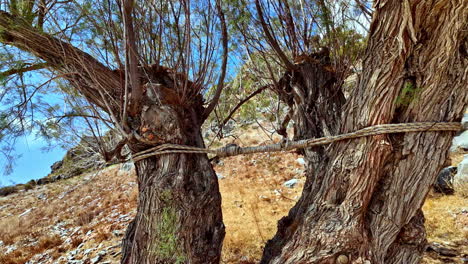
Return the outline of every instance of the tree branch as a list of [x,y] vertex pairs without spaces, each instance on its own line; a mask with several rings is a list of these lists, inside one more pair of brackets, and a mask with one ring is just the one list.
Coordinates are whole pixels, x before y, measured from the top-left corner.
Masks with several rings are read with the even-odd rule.
[[220,97],[224,86],[224,81],[226,73],[227,64],[228,56],[228,36],[226,23],[224,14],[221,7],[221,1],[219,0],[216,2],[216,6],[220,20],[222,28],[222,33],[223,55],[223,60],[222,65],[221,74],[218,80],[218,84],[213,99],[205,110],[203,116],[203,120],[206,120],[210,114],[214,109],[218,103]]
[[[126,75],[126,91],[128,91],[127,87],[130,83],[131,89],[131,97],[129,113],[132,116],[138,115],[140,103],[143,95],[143,88],[140,84],[139,78],[138,63],[138,54],[136,46],[134,27],[132,15],[134,4],[135,4],[133,0],[122,0],[122,5],[123,21],[125,30],[126,72],[125,77]],[[126,113],[126,108],[127,104],[125,104],[123,112]],[[126,92],[125,97],[127,103],[128,92]]]
[[267,88],[271,86],[270,85],[266,85],[261,87],[239,102],[231,111],[228,115],[219,126],[219,129],[215,137],[215,138],[219,136],[220,136],[223,126],[229,121],[234,114],[240,107],[251,99],[258,94],[262,92]]
[[42,69],[47,68],[48,64],[46,63],[39,63],[37,64],[31,65],[24,67],[10,69],[6,71],[2,72],[0,72],[0,78],[4,78],[15,74],[20,74],[25,73],[31,71],[38,70]]
[[281,49],[278,43],[273,36],[268,28],[268,27],[263,16],[263,13],[259,0],[255,0],[256,7],[257,11],[263,31],[264,32],[268,42],[275,51],[281,60],[285,65],[288,69],[294,69],[294,65],[289,61],[287,57]]
[[[35,56],[43,60],[49,67],[57,70],[91,103],[95,104],[106,112],[112,111],[116,112],[119,108],[116,98],[119,98],[120,88],[120,83],[119,76],[88,54],[68,43],[51,36],[38,30],[30,25],[26,21],[19,17],[14,16],[4,11],[0,11],[0,42],[14,46]],[[106,99],[110,101],[110,109],[106,107],[106,103],[100,95],[102,93],[106,93]]]

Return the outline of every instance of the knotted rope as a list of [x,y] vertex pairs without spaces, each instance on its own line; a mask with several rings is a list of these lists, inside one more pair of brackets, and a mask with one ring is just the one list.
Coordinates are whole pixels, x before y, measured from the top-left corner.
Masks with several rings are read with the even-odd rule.
[[166,154],[189,153],[197,153],[214,154],[220,157],[226,157],[247,154],[272,152],[289,151],[296,149],[324,145],[343,140],[377,135],[386,134],[414,132],[450,131],[458,131],[462,129],[461,123],[455,122],[419,122],[417,123],[385,124],[372,126],[350,133],[332,136],[294,141],[287,141],[282,143],[259,146],[240,147],[234,144],[232,144],[216,149],[202,148],[183,145],[171,144],[163,144],[138,153],[134,154],[132,158],[134,162],[140,161],[149,157]]

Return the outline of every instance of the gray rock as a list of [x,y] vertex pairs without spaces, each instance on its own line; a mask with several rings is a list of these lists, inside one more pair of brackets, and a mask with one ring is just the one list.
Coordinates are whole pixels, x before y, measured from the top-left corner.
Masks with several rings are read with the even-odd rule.
[[62,167],[63,163],[63,161],[61,160],[59,161],[58,161],[52,164],[51,166],[51,170],[52,172],[50,173],[53,173]]
[[454,184],[464,184],[468,183],[468,154],[464,154],[464,159],[458,164],[457,173],[454,177]]
[[468,130],[466,131],[465,131],[459,135],[453,138],[452,145],[450,149],[450,151],[454,152],[459,151],[467,151],[468,149]]
[[453,182],[454,175],[457,173],[457,167],[456,167],[451,166],[446,168],[442,169],[438,176],[436,181],[433,186],[435,192],[450,195],[454,193]]
[[123,236],[124,232],[121,230],[113,230],[112,233],[113,235],[118,237]]
[[134,163],[132,162],[128,162],[121,164],[120,170],[125,172],[129,172],[135,168]]
[[41,200],[46,200],[47,199],[47,195],[44,193],[40,193],[42,194],[37,195],[37,198]]
[[52,177],[51,178],[53,182],[63,179],[65,179],[65,176],[63,174],[59,174],[57,175],[56,175]]
[[235,121],[231,120],[230,120],[224,125],[222,133],[223,132],[224,136],[225,135],[232,133],[234,129],[236,124]]
[[85,255],[89,255],[92,251],[96,250],[94,248],[90,248],[83,251],[85,252],[83,254]]
[[305,165],[305,161],[304,158],[301,157],[296,160],[299,164],[304,165]]
[[465,113],[463,118],[462,119],[461,123],[462,123],[463,128],[466,130],[468,130],[468,113]]
[[225,177],[220,173],[216,173],[218,179],[224,179]]
[[17,246],[13,245],[9,245],[11,246],[7,246],[5,251],[4,254],[6,255],[16,250],[17,248]]
[[38,180],[37,179],[37,184],[40,185],[42,185],[47,184],[53,182],[53,180],[49,178],[45,177],[46,178],[42,178]]
[[102,261],[103,255],[98,254],[98,255],[91,259],[91,263],[93,264],[98,263],[101,259]]
[[290,188],[294,188],[297,184],[299,181],[296,179],[293,179],[289,180],[284,183],[283,182],[283,186]]
[[84,264],[85,262],[81,260],[68,260],[67,264]]

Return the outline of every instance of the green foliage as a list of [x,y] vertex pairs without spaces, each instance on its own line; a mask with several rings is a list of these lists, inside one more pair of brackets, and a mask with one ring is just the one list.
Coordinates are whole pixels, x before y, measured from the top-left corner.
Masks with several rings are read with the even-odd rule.
[[422,90],[422,88],[420,87],[416,87],[414,83],[410,81],[406,81],[402,89],[396,99],[396,104],[397,108],[400,107],[405,107],[409,106],[412,102],[418,100],[420,94]]
[[34,185],[30,183],[27,183],[23,185],[22,186],[25,191],[30,190],[34,188]]
[[343,25],[335,28],[333,33],[333,38],[336,42],[340,44],[336,51],[332,52],[331,57],[343,58],[347,58],[351,62],[355,62],[364,53],[366,45],[366,41],[365,37],[360,34],[353,29],[348,28]]
[[155,235],[156,237],[154,240],[150,253],[156,255],[159,259],[164,259],[169,262],[178,264],[185,263],[186,259],[181,250],[179,249],[177,241],[177,225],[176,227],[177,220],[177,216],[175,208],[173,206],[172,195],[170,191],[163,191],[160,195],[160,200],[164,206],[162,209],[161,218],[156,220],[154,224],[156,225]]
[[[268,72],[268,66],[272,70],[276,79],[279,79],[284,70],[275,60],[268,60],[269,57],[265,57],[260,54],[251,54],[245,63],[239,69],[236,76],[231,79],[225,84],[226,88],[224,90],[217,108],[218,119],[222,121],[240,101],[248,96],[260,88],[268,84],[258,76],[258,72]],[[247,122],[250,122],[259,119],[275,121],[278,116],[276,106],[273,102],[278,102],[277,94],[267,89],[244,104],[238,109],[234,118]],[[214,114],[208,120],[207,124],[212,124],[216,123]],[[208,92],[208,96],[214,92],[215,87]],[[280,108],[279,116],[283,115]]]

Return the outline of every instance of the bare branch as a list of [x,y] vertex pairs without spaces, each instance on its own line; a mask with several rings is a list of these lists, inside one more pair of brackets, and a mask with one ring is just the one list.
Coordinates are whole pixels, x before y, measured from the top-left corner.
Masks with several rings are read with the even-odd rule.
[[37,64],[36,64],[24,67],[16,68],[11,69],[3,72],[0,72],[0,77],[7,77],[16,74],[20,74],[25,73],[31,71],[43,69],[47,67],[49,65],[46,63],[39,63]]
[[226,73],[227,64],[228,56],[228,36],[226,23],[225,19],[224,14],[221,7],[221,1],[217,0],[216,5],[222,28],[222,33],[223,55],[223,60],[222,65],[221,74],[219,78],[217,87],[216,91],[212,100],[204,112],[204,118],[205,120],[217,105],[223,89],[224,85],[224,81]]
[[288,69],[294,69],[294,66],[289,60],[285,54],[280,47],[278,43],[271,33],[266,22],[264,18],[263,11],[261,6],[259,0],[255,0],[256,7],[259,19],[260,19],[260,23],[267,39],[272,48],[273,48],[282,61]]
[[266,85],[261,87],[239,102],[230,112],[227,117],[223,120],[221,124],[219,124],[219,129],[215,137],[215,138],[219,136],[220,136],[223,126],[229,121],[234,114],[240,107],[251,99],[258,94],[259,94],[265,90],[266,88],[270,87],[270,85]]
[[[130,84],[131,88],[130,115],[134,116],[138,114],[141,99],[143,95],[143,88],[140,84],[139,78],[138,63],[138,53],[136,47],[136,40],[135,35],[132,15],[134,4],[134,0],[122,0],[122,7],[123,19],[125,31],[126,63],[126,86]],[[128,93],[126,92],[125,97],[127,102]],[[126,111],[126,104],[124,104],[124,114]],[[131,80],[129,83],[127,80]],[[129,89],[126,87],[126,91]],[[125,118],[125,114],[123,115]]]

